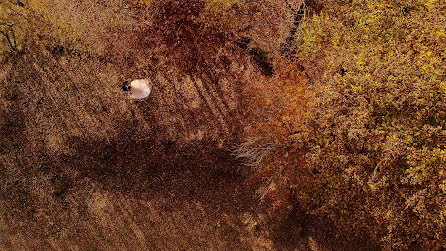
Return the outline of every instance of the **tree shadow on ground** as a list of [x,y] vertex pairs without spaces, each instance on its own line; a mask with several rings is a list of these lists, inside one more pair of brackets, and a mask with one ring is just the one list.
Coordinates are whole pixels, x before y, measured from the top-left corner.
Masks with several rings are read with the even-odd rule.
[[[209,141],[198,141],[187,146],[179,148],[174,141],[161,141],[155,138],[138,139],[136,135],[127,135],[118,140],[109,142],[103,141],[89,141],[74,137],[70,141],[71,148],[75,149],[75,154],[62,156],[58,161],[61,167],[74,171],[81,177],[86,177],[98,183],[103,189],[128,195],[138,199],[148,200],[162,198],[169,200],[174,207],[183,202],[197,201],[214,211],[223,211],[227,213],[245,211],[256,208],[257,204],[254,187],[248,187],[246,179],[249,173],[240,168],[240,164],[231,156],[229,151],[219,148],[217,142]],[[61,187],[70,187],[69,183]],[[66,179],[67,183],[72,182]]]
[[363,235],[363,233],[343,232],[335,228],[335,225],[331,223],[328,219],[324,219],[310,214],[299,208],[297,201],[294,208],[287,212],[278,212],[271,221],[271,239],[274,244],[274,249],[279,250],[296,250],[296,247],[306,250],[377,250],[383,250],[378,244],[374,242],[367,236]]

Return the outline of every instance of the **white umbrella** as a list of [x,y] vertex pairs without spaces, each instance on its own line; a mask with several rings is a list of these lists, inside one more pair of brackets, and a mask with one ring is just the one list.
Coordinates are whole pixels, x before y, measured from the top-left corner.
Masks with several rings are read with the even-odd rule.
[[130,97],[133,99],[138,100],[142,100],[146,98],[151,94],[152,86],[149,80],[147,79],[138,79],[132,81],[129,86],[127,86],[126,82],[123,87],[130,91]]

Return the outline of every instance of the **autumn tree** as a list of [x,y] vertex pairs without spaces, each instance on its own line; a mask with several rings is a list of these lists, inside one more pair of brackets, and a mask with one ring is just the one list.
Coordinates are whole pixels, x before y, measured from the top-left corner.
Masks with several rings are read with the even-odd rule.
[[[277,175],[272,181],[279,187],[287,187],[281,194],[286,194],[295,206],[303,207],[312,214],[330,220],[341,231],[352,229],[359,234],[363,231],[386,247],[400,249],[420,247],[432,249],[446,248],[445,230],[446,196],[446,145],[445,32],[444,28],[446,4],[442,1],[354,1],[350,3],[335,1],[325,1],[322,12],[301,23],[297,35],[298,59],[312,79],[306,86],[307,102],[302,106],[303,99],[296,95],[298,102],[293,104],[305,111],[286,114],[289,97],[277,94],[283,92],[293,96],[289,90],[279,88],[272,90],[270,95],[276,94],[278,98],[277,112],[265,117],[278,122],[274,127],[258,123],[256,135],[271,137],[268,142],[288,142],[276,144],[301,154],[288,155],[291,159],[282,164],[277,162],[285,152],[274,154],[262,170],[269,170],[267,176]],[[289,131],[287,121],[297,121],[302,125]],[[280,175],[288,165],[299,160],[286,175]],[[275,118],[276,113],[282,120]]]

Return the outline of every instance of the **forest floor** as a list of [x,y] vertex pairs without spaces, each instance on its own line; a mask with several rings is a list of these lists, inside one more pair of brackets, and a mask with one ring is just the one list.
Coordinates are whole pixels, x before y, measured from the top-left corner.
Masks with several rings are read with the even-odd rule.
[[[155,86],[153,97],[143,102],[134,103],[120,96],[98,106],[75,82],[89,82],[89,79],[73,80],[70,76],[79,77],[73,71],[80,62],[67,56],[58,59],[46,52],[37,57],[25,55],[3,68],[0,80],[10,83],[2,88],[2,100],[6,105],[2,108],[1,145],[2,171],[0,175],[0,250],[239,250],[266,250],[275,248],[274,238],[284,243],[294,240],[296,232],[286,232],[285,237],[271,236],[266,213],[267,201],[261,201],[256,191],[261,182],[252,178],[252,171],[243,165],[230,154],[231,145],[212,138],[225,138],[229,143],[241,126],[237,113],[231,111],[235,99],[218,99],[232,96],[205,82],[194,84],[200,106],[189,108],[184,106],[191,100],[170,95],[174,86]],[[120,111],[122,119],[115,123],[113,112],[123,101],[129,103]],[[115,86],[109,86],[110,93],[101,94],[113,96]],[[103,72],[110,74],[114,69],[104,67]],[[74,89],[80,93],[69,99]],[[94,93],[98,90],[90,89],[85,92]],[[99,133],[100,128],[109,133]],[[235,89],[225,88],[231,93]],[[37,86],[35,79],[41,79]],[[307,248],[306,240],[302,247]],[[105,83],[113,81],[106,78]]]
[[[324,245],[334,250],[335,244],[327,241],[335,236],[328,224],[316,220],[297,210],[272,216],[268,199],[261,200],[257,191],[263,180],[255,179],[254,171],[243,165],[231,155],[231,148],[239,141],[239,137],[249,120],[249,112],[243,99],[243,87],[246,82],[254,82],[260,72],[249,55],[231,41],[226,41],[219,52],[202,58],[192,75],[181,70],[143,65],[123,65],[94,58],[80,58],[65,51],[54,53],[54,48],[32,48],[0,66],[0,250],[325,250]],[[152,97],[142,102],[134,102],[121,92],[119,84],[123,81],[147,76],[154,84]],[[268,45],[276,43],[280,47],[279,39],[273,37]],[[262,34],[266,27],[257,27]]]
[[[325,250],[323,246],[334,247],[338,244],[327,241],[337,238],[328,225],[296,210],[272,216],[268,199],[261,200],[257,192],[262,181],[255,178],[254,172],[230,154],[238,134],[247,119],[244,115],[245,110],[239,96],[233,94],[237,89],[211,85],[207,82],[194,83],[198,106],[188,107],[193,100],[171,95],[180,84],[163,86],[158,82],[150,99],[135,103],[119,96],[99,105],[81,95],[65,100],[73,91],[74,83],[89,81],[69,79],[70,71],[78,62],[69,58],[56,59],[42,53],[39,57],[24,57],[2,71],[3,77],[10,85],[2,90],[2,101],[6,104],[1,111],[3,121],[0,133],[3,140],[0,153],[3,169],[0,175],[0,250],[297,250]],[[111,85],[108,89],[111,97],[118,87]],[[98,92],[85,87],[78,92]],[[38,76],[42,77],[38,87],[34,81]],[[112,68],[103,68],[104,73],[114,72]],[[65,75],[56,75],[66,68]],[[98,133],[102,129],[107,133]]]
[[[46,169],[29,173],[34,176],[39,175],[41,180],[50,179],[49,186],[36,185],[38,191],[28,184],[11,185],[8,191],[2,191],[1,210],[5,213],[0,222],[1,231],[0,246],[2,250],[207,250],[267,250],[279,245],[286,250],[282,244],[293,244],[289,248],[293,247],[310,248],[306,243],[296,243],[295,239],[299,234],[299,227],[292,231],[285,231],[284,236],[276,236],[276,244],[272,242],[265,220],[265,203],[261,203],[255,191],[256,187],[248,178],[249,173],[226,151],[219,150],[215,144],[210,142],[193,145],[180,151],[170,142],[155,146],[151,140],[120,142],[89,142],[73,139],[71,145],[76,148],[76,155],[45,160]],[[7,183],[7,177],[3,174],[1,182]],[[27,174],[20,174],[21,178],[25,178]]]

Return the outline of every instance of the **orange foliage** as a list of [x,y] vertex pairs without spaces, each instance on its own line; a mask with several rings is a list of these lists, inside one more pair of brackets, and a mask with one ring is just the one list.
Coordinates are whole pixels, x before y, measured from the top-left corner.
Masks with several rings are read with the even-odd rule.
[[[311,91],[308,87],[309,80],[302,68],[297,63],[282,57],[274,57],[274,64],[277,73],[272,77],[260,76],[244,90],[250,105],[248,111],[253,117],[249,127],[245,129],[245,149],[248,142],[252,142],[249,150],[243,149],[244,157],[251,166],[257,168],[259,177],[267,177],[272,181],[259,191],[274,201],[275,207],[284,206],[289,196],[287,187],[283,185],[298,174],[292,171],[303,164],[303,160],[299,157],[304,147],[297,142],[298,137],[305,137],[304,123],[311,100]],[[249,151],[253,152],[260,151],[258,148],[268,152],[261,161],[256,162],[246,157]],[[241,156],[240,151],[235,153]]]

